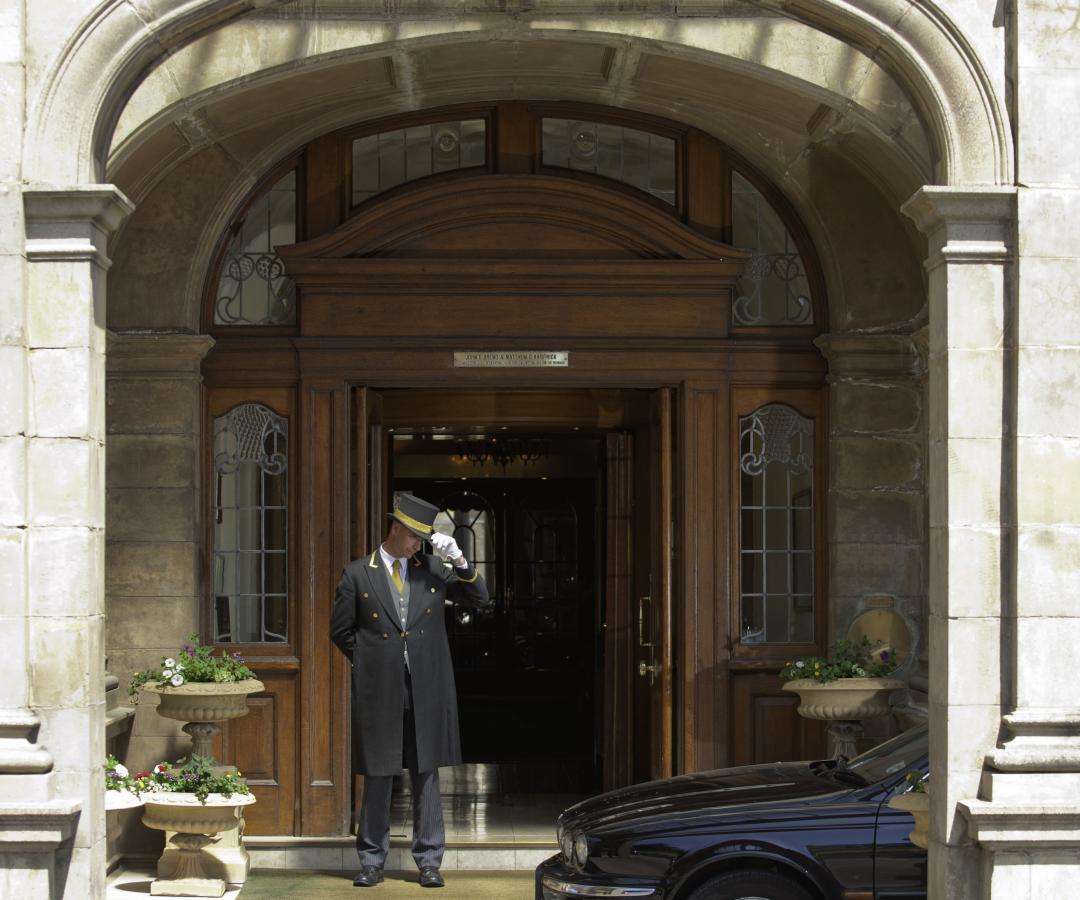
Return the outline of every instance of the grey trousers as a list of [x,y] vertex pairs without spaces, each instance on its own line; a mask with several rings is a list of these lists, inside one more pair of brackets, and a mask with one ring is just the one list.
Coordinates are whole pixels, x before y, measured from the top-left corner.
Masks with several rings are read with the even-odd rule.
[[[411,699],[411,685],[407,679],[403,735],[406,761],[411,781],[413,804],[413,831],[412,854],[418,868],[441,865],[445,847],[445,835],[438,770],[417,771],[414,720]],[[365,776],[363,797],[357,839],[357,850],[361,866],[384,867],[389,849],[390,835],[390,806],[394,776]]]

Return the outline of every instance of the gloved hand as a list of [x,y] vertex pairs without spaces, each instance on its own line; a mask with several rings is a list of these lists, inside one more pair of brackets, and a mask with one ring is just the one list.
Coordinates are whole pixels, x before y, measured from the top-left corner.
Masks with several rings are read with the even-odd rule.
[[454,562],[463,556],[454,538],[437,532],[433,532],[429,539],[436,554],[440,556],[444,561]]

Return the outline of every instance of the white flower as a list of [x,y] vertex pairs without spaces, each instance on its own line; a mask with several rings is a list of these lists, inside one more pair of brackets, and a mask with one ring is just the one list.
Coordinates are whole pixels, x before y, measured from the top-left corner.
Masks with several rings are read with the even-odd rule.
[[167,680],[172,678],[174,674],[173,670],[170,668],[165,668],[162,673],[162,677]]
[[171,658],[167,658],[164,663],[165,667],[171,669],[176,665],[175,661]]
[[114,768],[115,775],[121,778],[126,778],[129,776],[129,772],[125,766],[118,763]]
[[171,679],[171,684],[174,686],[181,686],[184,682],[184,677],[180,674],[174,674]]
[[166,771],[164,765],[159,763],[155,766],[153,770],[154,774],[162,774]]
[[805,667],[805,663],[801,660],[797,660],[795,664],[796,668],[801,668]]
[[184,668],[183,663],[177,662],[174,668],[174,672],[178,672],[182,671]]

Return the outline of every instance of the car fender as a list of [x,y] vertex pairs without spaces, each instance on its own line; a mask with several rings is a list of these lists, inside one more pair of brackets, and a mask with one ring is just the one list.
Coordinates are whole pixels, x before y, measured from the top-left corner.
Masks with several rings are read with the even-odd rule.
[[717,874],[738,869],[765,869],[789,874],[822,897],[828,896],[827,891],[828,879],[825,872],[816,871],[805,865],[801,858],[795,858],[781,849],[761,842],[740,841],[737,845],[714,847],[681,859],[673,878],[671,896],[681,898],[692,889]]

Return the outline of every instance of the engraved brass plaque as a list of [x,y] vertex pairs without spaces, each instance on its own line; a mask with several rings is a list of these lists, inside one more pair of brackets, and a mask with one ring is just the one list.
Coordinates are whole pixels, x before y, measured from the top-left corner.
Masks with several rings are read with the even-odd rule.
[[453,353],[453,364],[455,368],[465,367],[488,368],[528,368],[569,367],[569,351],[462,351]]

